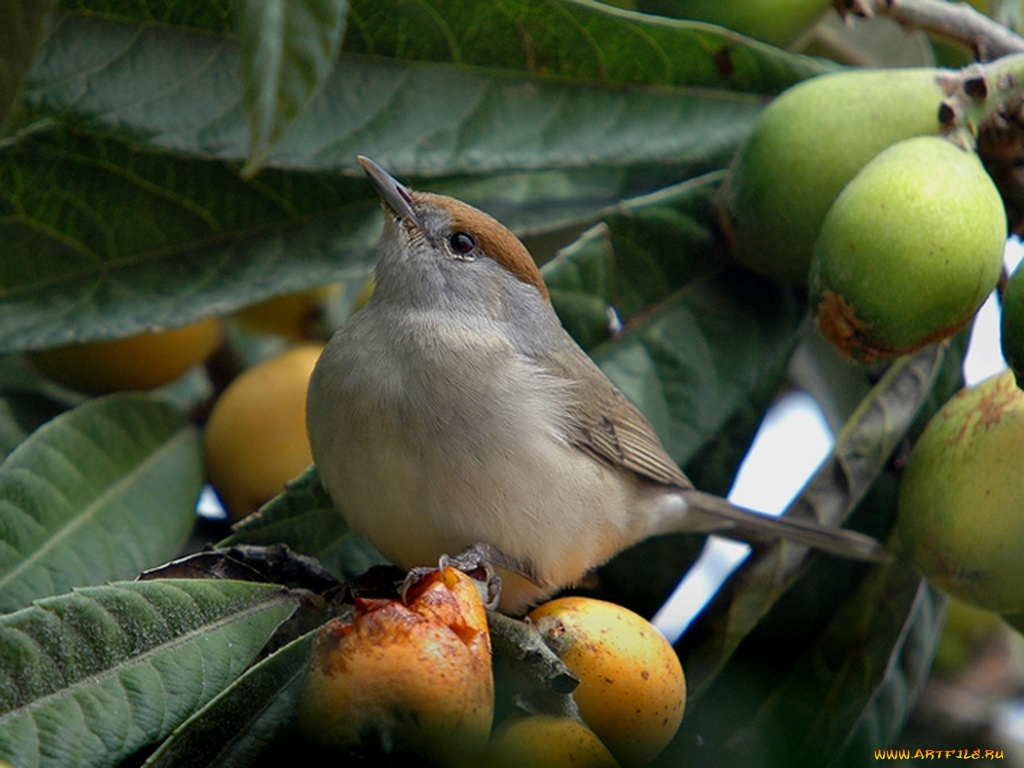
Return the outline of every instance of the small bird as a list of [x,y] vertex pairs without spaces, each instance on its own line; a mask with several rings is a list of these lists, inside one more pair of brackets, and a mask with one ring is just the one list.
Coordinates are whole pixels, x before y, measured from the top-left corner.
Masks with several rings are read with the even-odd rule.
[[502,582],[500,610],[517,615],[643,539],[672,532],[717,533],[754,542],[784,538],[862,561],[884,559],[883,547],[868,535],[740,509],[722,498],[696,490],[667,453],[651,425],[566,332],[554,310],[539,269],[523,244],[496,219],[457,199],[408,189],[368,158],[358,160],[382,198],[385,222],[375,272],[376,286],[369,301],[334,333],[312,373],[307,397],[307,424],[313,456],[324,486],[349,525],[396,565],[407,570],[434,564],[477,544],[496,554]]

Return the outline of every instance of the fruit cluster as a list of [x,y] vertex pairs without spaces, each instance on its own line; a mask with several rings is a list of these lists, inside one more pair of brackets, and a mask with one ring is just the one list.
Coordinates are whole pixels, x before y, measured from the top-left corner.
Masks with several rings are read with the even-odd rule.
[[1001,196],[976,154],[941,136],[940,115],[952,75],[940,70],[921,68],[900,70],[857,70],[818,77],[787,90],[766,109],[747,142],[737,155],[719,198],[722,226],[737,258],[754,270],[791,282],[809,283],[812,309],[819,328],[845,355],[866,362],[897,357],[949,335],[967,324],[998,282],[1008,227]]
[[681,721],[685,702],[685,680],[676,654],[664,638],[642,617],[611,603],[583,598],[560,598],[536,608],[525,620],[581,681],[572,695],[573,707],[540,711],[526,705],[492,727],[495,714],[495,690],[487,616],[474,582],[462,572],[448,566],[430,573],[398,599],[360,599],[348,620],[333,619],[318,632],[301,698],[300,723],[306,738],[327,748],[358,755],[398,752],[425,757],[436,765],[545,766],[640,766],[652,760],[672,739]]
[[[1000,281],[1008,226],[1004,200],[978,153],[962,146],[985,128],[984,114],[967,133],[953,121],[951,99],[973,100],[992,112],[985,76],[923,69],[850,71],[814,78],[786,91],[768,107],[734,161],[718,199],[720,223],[735,256],[749,268],[784,281],[808,285],[811,310],[820,331],[849,358],[867,363],[894,358],[949,336],[967,324]],[[1024,271],[1017,269],[1002,290],[1002,348],[1011,370],[957,393],[929,422],[905,465],[890,549],[938,588],[974,606],[1012,616],[1024,613],[1024,413]]]

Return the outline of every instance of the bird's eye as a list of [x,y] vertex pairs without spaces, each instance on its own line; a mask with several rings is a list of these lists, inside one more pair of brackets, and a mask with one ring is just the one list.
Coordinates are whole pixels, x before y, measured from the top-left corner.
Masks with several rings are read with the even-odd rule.
[[474,238],[466,232],[459,231],[452,234],[449,238],[448,243],[453,253],[460,255],[469,254],[476,246]]

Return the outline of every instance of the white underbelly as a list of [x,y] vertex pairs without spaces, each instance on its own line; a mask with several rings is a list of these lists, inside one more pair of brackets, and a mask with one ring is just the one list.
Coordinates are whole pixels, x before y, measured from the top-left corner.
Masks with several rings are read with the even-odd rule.
[[[322,371],[334,391],[310,397],[328,396],[341,403],[330,423],[310,424],[310,435],[323,483],[351,526],[400,568],[435,565],[442,554],[457,554],[474,543],[487,543],[534,573],[540,581],[552,585],[570,584],[637,538],[629,517],[636,489],[617,474],[566,442],[560,424],[570,392],[563,381],[538,375],[534,364],[500,349],[488,357],[475,350],[472,359],[487,367],[487,376],[453,378],[445,374],[452,366],[435,359],[404,360],[398,349],[388,365],[393,375],[370,383],[359,380],[367,360],[341,360],[336,371]],[[508,398],[520,398],[516,418],[509,418]],[[323,456],[344,456],[344,461],[324,462]]]

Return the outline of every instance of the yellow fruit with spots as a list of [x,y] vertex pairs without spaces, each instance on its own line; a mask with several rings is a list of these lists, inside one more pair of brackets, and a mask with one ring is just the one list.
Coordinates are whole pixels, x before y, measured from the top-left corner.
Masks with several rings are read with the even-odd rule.
[[619,764],[598,737],[582,722],[573,718],[549,715],[516,714],[509,717],[495,730],[481,764],[492,768],[533,768],[540,766],[547,768],[618,768]]
[[70,345],[25,353],[26,361],[48,378],[64,386],[86,394],[97,395],[120,391],[153,389],[173,381],[192,367],[205,362],[221,343],[223,332],[221,320],[208,318],[192,324],[171,330],[150,332],[126,338]]
[[650,761],[666,747],[677,731],[682,719],[686,696],[685,678],[678,657],[670,644],[646,619],[620,606],[608,602],[580,597],[566,597],[550,601],[533,610],[528,616],[549,646],[580,679],[580,684],[573,693],[583,719],[623,766],[640,766]]
[[233,520],[241,519],[284,490],[285,483],[300,473],[313,462],[305,425],[305,401],[309,378],[323,345],[310,343],[294,347],[243,372],[227,387],[214,404],[204,431],[204,443],[208,478]]

